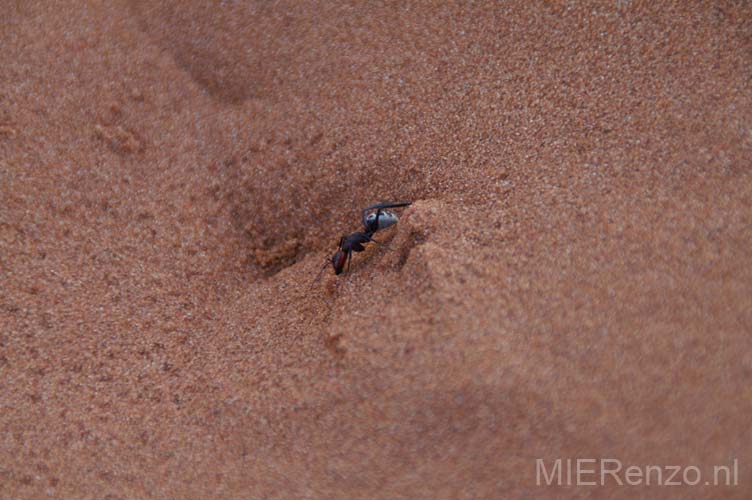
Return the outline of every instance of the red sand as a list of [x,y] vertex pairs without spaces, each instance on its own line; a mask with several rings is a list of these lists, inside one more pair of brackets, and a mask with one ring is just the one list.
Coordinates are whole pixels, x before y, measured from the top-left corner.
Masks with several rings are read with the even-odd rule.
[[[464,6],[279,2],[93,2],[10,2],[0,24],[0,496],[4,498],[494,498],[562,496],[749,497],[752,493],[752,91],[752,7],[742,2],[707,5],[673,2],[649,8],[640,2],[479,4]],[[548,487],[535,485],[536,459],[617,458],[627,465],[696,465],[704,471],[739,460],[737,487]],[[343,232],[357,230],[359,208],[380,200],[416,200],[386,238],[392,251],[376,248],[355,256],[351,275],[311,282]]]

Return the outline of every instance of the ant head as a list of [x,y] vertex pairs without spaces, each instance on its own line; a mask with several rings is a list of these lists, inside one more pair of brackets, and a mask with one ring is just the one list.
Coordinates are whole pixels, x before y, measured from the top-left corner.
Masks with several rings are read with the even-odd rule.
[[[365,225],[366,229],[374,232],[386,228],[395,224],[399,221],[399,217],[395,213],[385,210],[381,210],[375,213],[369,214],[365,219]],[[378,221],[377,218],[377,214],[378,212]]]
[[332,257],[331,261],[336,275],[341,274],[347,259],[347,254],[341,250],[338,250]]

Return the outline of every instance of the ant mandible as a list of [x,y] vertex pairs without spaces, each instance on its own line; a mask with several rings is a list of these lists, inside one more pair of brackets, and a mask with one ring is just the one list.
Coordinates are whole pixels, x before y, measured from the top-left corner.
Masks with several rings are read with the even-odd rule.
[[[413,202],[402,202],[398,203],[382,202],[377,204],[367,207],[361,211],[361,218],[364,228],[364,232],[355,232],[340,239],[338,251],[331,257],[331,263],[337,276],[342,273],[346,262],[347,262],[347,272],[349,272],[350,264],[353,252],[361,252],[365,250],[363,245],[370,242],[379,243],[371,238],[378,230],[383,229],[397,223],[399,219],[397,215],[385,209],[410,206]],[[375,210],[377,212],[366,215],[369,211]]]

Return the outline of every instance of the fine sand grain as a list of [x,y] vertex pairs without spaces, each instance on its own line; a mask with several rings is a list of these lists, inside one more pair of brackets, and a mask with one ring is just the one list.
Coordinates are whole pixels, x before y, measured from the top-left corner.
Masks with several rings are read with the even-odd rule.
[[[390,499],[572,497],[750,498],[752,490],[752,8],[748,2],[500,2],[357,2],[9,1],[0,14],[0,498],[169,498]],[[560,488],[536,485],[536,458],[615,458],[627,465],[695,465],[705,474],[699,486],[662,487],[597,486]],[[358,230],[358,210],[379,200],[415,201],[380,239],[389,246],[355,254],[350,275],[314,279],[343,233]],[[709,487],[713,465],[731,465],[737,459],[738,486]]]

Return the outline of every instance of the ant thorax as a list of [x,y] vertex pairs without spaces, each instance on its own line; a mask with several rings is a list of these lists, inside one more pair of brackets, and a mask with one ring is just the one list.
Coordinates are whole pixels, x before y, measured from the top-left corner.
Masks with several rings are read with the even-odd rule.
[[[379,214],[378,226],[378,230],[380,230],[395,224],[399,219],[397,215],[392,212],[382,210]],[[366,218],[366,223],[370,226],[376,218],[376,213],[370,213]]]

